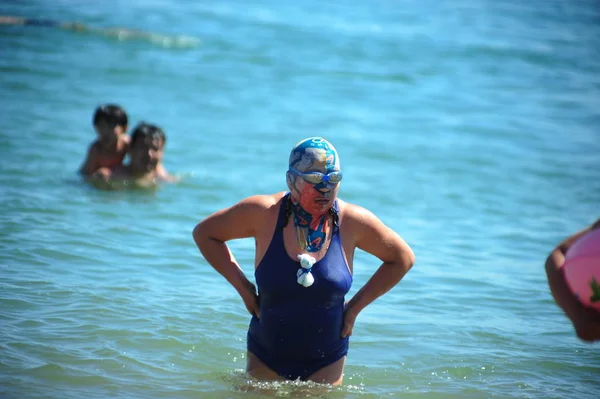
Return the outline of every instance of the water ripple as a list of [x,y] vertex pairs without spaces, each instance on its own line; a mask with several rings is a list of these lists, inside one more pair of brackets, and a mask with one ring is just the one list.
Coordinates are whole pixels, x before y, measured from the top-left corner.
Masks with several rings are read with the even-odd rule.
[[[2,109],[4,157],[0,161],[0,253],[0,397],[54,398],[109,397],[119,398],[188,397],[240,398],[281,397],[372,398],[408,396],[434,398],[528,397],[596,398],[600,360],[594,347],[580,343],[548,292],[542,265],[549,249],[568,234],[595,220],[600,196],[598,110],[600,91],[597,11],[590,2],[528,4],[511,0],[441,4],[433,18],[427,3],[413,2],[397,8],[386,2],[316,5],[309,2],[293,5],[251,2],[246,5],[148,1],[129,4],[75,1],[49,3],[34,1],[6,4],[5,13],[77,21],[96,27],[123,26],[157,33],[148,40],[127,40],[58,30],[0,26]],[[413,246],[418,263],[399,285],[364,310],[358,317],[346,366],[345,386],[338,388],[300,383],[257,383],[245,377],[245,333],[250,319],[237,292],[201,257],[190,235],[200,219],[249,195],[285,190],[286,153],[301,137],[323,134],[339,147],[345,176],[339,195],[373,211]],[[125,104],[132,126],[142,119],[158,123],[167,131],[166,167],[183,178],[180,183],[149,190],[106,192],[91,189],[74,174],[94,133],[90,122],[95,105],[108,101]],[[355,256],[353,295],[381,263],[359,250]],[[254,241],[241,239],[230,245],[243,270],[252,276]],[[161,38],[202,37],[202,43],[177,50],[179,44]]]

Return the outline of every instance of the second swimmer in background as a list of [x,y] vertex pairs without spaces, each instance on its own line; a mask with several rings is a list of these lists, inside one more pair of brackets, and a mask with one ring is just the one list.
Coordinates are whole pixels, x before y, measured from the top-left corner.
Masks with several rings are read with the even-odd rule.
[[122,165],[124,159],[129,149],[130,140],[126,133],[128,125],[128,118],[124,109],[118,105],[112,104],[105,104],[96,108],[93,118],[93,125],[98,138],[90,145],[85,159],[80,169],[80,173],[84,176],[90,176],[102,168],[111,168]]
[[135,127],[131,136],[130,148],[129,153],[130,159],[128,164],[101,168],[92,175],[91,182],[99,188],[112,189],[125,188],[126,186],[143,187],[151,187],[161,182],[175,182],[179,180],[178,178],[169,174],[163,165],[164,149],[166,141],[166,136],[163,130],[155,125],[142,122]]

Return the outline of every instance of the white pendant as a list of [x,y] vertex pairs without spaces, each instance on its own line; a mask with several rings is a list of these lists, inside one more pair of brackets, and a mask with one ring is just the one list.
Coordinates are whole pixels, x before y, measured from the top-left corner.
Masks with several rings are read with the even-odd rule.
[[316,259],[313,257],[307,254],[300,254],[296,256],[299,260],[302,268],[306,269],[310,269],[316,263]]
[[311,286],[314,282],[314,278],[311,272],[307,272],[303,269],[299,269],[297,273],[297,280],[298,284],[303,285],[301,286],[307,287]]
[[300,254],[297,256],[299,260],[302,268],[297,271],[297,280],[298,284],[303,285],[301,286],[307,287],[311,286],[314,282],[314,277],[311,272],[312,266],[316,263],[316,259],[308,254]]

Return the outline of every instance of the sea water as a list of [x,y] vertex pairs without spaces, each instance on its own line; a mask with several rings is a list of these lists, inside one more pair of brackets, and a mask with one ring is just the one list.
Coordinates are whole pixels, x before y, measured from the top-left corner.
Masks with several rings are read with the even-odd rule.
[[[0,398],[238,398],[273,397],[379,398],[596,398],[600,396],[600,346],[581,342],[549,293],[544,270],[545,257],[560,240],[600,218],[600,10],[596,1],[519,2],[511,0],[321,2],[144,0],[136,2],[113,0],[24,0],[0,3],[0,14],[80,23],[92,28],[86,32],[34,26],[0,26],[0,154]],[[405,239],[415,251],[417,262],[399,285],[365,309],[356,320],[342,388],[301,383],[256,383],[245,378],[245,336],[250,318],[235,290],[201,257],[190,234],[201,219],[250,195],[284,190],[289,149],[306,136],[325,136],[339,149],[344,177],[339,197],[369,209]],[[165,167],[183,180],[154,190],[100,191],[89,187],[75,174],[94,136],[92,117],[95,106],[109,101],[124,106],[132,127],[142,120],[160,125],[166,133]],[[353,295],[380,266],[378,259],[359,251],[355,257]],[[230,243],[237,260],[252,280],[254,242],[244,239]],[[138,38],[118,33],[129,29],[152,33]]]

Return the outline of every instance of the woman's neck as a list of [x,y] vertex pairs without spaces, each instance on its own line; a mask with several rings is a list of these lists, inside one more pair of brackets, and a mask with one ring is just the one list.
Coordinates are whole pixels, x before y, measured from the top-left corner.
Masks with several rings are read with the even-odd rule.
[[292,212],[295,232],[298,243],[302,250],[308,252],[316,252],[320,251],[327,240],[327,238],[329,223],[328,212],[317,214],[311,214],[302,207],[298,201],[291,200]]

